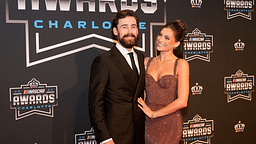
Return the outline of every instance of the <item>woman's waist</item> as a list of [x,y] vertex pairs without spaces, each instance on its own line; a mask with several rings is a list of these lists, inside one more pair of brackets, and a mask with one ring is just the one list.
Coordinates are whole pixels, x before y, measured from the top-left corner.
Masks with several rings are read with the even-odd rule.
[[170,103],[155,103],[147,101],[146,100],[146,104],[154,111],[155,111],[164,107],[168,105]]

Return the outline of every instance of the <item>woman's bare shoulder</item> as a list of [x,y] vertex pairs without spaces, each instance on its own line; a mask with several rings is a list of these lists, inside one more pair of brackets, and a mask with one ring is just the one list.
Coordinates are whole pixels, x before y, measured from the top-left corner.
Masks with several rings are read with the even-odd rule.
[[179,59],[178,62],[177,66],[180,68],[189,68],[189,63],[184,59]]
[[150,59],[152,58],[150,57],[145,57],[144,59],[144,63],[145,67],[146,67],[149,60]]

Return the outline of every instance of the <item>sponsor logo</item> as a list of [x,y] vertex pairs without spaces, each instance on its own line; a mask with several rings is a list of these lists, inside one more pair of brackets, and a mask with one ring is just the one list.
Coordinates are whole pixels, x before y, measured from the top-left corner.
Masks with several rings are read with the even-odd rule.
[[40,84],[40,82],[34,78],[25,85],[21,85],[20,87],[12,88],[9,89],[10,97],[10,107],[11,109],[15,109],[15,119],[18,120],[35,114],[44,116],[49,117],[54,117],[54,106],[58,106],[58,91],[57,86],[47,86],[47,84]]
[[197,114],[192,120],[188,120],[188,122],[183,123],[183,132],[182,139],[184,142],[184,144],[201,144],[205,143],[209,144],[211,143],[210,138],[213,137],[214,125],[214,121],[212,120],[208,120],[204,119],[200,116]]
[[224,92],[227,96],[227,102],[229,103],[240,98],[243,99],[250,101],[252,100],[252,93],[254,90],[254,77],[253,75],[249,76],[248,74],[244,74],[241,70],[238,70],[237,72],[229,77],[224,77]]
[[238,43],[237,41],[234,45],[235,51],[243,51],[245,46],[245,43],[241,42],[240,38],[238,41]]
[[193,33],[188,33],[185,39],[184,40],[184,57],[187,61],[191,61],[192,60],[197,59],[205,61],[210,62],[210,55],[213,51],[213,35],[208,35],[204,33],[200,33],[202,32],[197,28],[196,29],[191,32]]
[[[76,0],[31,0],[15,0],[17,1],[6,0],[6,23],[23,24],[25,29],[24,38],[25,36],[26,66],[29,67],[70,55],[76,53],[93,48],[108,51],[116,41],[110,38],[111,22],[112,17],[118,10],[129,9],[133,10],[138,13],[140,13],[140,22],[138,26],[140,30],[140,40],[137,47],[138,50],[145,52],[146,45],[150,45],[150,56],[153,56],[153,26],[161,26],[166,24],[166,0],[162,1],[151,0],[137,1],[134,0],[130,2],[126,0],[108,0],[110,1],[102,0],[92,0],[88,1]],[[148,21],[148,19],[152,19],[152,16],[156,18],[154,22]],[[54,39],[49,39],[49,38],[54,32]],[[146,36],[150,37],[150,41],[146,41]],[[161,8],[157,8],[160,4]],[[162,13],[162,17],[158,16]]]
[[95,138],[96,138],[95,135],[94,130],[92,127],[91,130],[87,131],[86,131],[83,133],[79,134],[75,134],[75,144],[97,144],[97,142]]
[[193,95],[201,95],[203,90],[203,87],[199,85],[198,84],[197,82],[196,85],[191,88],[192,94]]
[[202,2],[202,0],[191,0],[190,2],[192,6],[192,8],[201,8]]
[[240,17],[239,16],[249,20],[253,19],[252,18],[252,11],[254,11],[254,0],[250,0],[246,1],[242,0],[224,0],[224,10],[228,11],[227,12],[227,19],[231,19],[236,17]]
[[245,124],[241,123],[241,121],[239,121],[238,124],[237,124],[234,126],[235,132],[239,133],[244,131],[245,127]]

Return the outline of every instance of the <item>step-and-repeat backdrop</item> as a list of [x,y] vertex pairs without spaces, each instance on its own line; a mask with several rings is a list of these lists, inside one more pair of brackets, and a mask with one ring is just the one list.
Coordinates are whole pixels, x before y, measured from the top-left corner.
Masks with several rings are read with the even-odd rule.
[[146,0],[0,0],[0,65],[1,69],[0,78],[0,115],[0,132],[1,136],[0,143],[12,144],[16,143],[23,144],[96,144],[94,131],[91,126],[88,111],[88,89],[91,63],[96,56],[109,50],[115,43],[111,38],[111,19],[116,12],[123,9],[133,9],[140,19],[139,28],[139,42],[137,48],[146,56],[154,57],[154,42],[157,34],[162,26],[168,22],[180,19],[186,23],[188,32],[187,37],[184,42],[184,58],[190,63],[190,95],[188,107],[182,110],[184,121],[183,134],[180,144],[190,144],[194,143],[201,144],[255,144],[256,124],[256,109],[255,88],[256,60],[255,56],[256,50],[256,25],[255,0]]

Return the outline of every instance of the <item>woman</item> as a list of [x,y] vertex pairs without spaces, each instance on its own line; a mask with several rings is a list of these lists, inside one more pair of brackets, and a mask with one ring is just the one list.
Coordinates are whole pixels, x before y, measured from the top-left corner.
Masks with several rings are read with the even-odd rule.
[[165,25],[161,30],[156,40],[156,48],[159,53],[159,55],[154,58],[145,58],[146,73],[147,73],[145,78],[146,84],[146,99],[145,101],[141,98],[138,99],[139,106],[147,116],[145,126],[145,140],[146,144],[178,144],[181,138],[183,127],[183,119],[180,110],[181,109],[187,106],[188,99],[189,95],[189,66],[187,61],[183,59],[179,59],[182,53],[177,53],[182,49],[181,45],[186,34],[186,26],[181,20],[176,20]]

